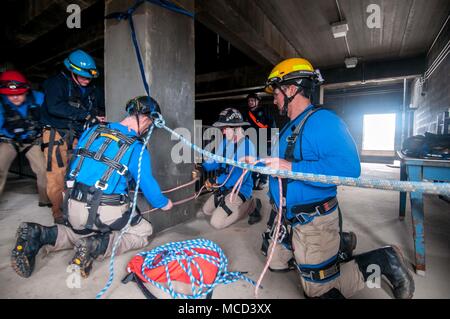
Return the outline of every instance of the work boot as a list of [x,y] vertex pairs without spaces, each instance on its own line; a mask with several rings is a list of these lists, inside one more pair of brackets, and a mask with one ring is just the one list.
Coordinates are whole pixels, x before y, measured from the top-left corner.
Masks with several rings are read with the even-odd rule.
[[53,219],[54,219],[54,223],[57,224],[63,225],[65,224],[64,215],[62,211],[58,210],[59,211],[52,211]]
[[262,206],[260,199],[256,198],[255,200],[255,204],[256,206],[254,210],[250,215],[249,213],[248,224],[252,225],[259,222],[262,218],[260,211]]
[[353,232],[342,232],[341,235],[340,247],[341,259],[343,260],[347,260],[351,258],[356,247],[357,243],[357,238],[355,233]]
[[103,234],[93,235],[89,237],[81,238],[75,245],[75,254],[71,262],[72,266],[79,267],[82,278],[87,278],[89,275],[92,268],[93,261],[101,255],[105,254],[109,243],[110,233]]
[[11,255],[11,263],[12,267],[16,272],[19,275],[26,278],[30,277],[34,269],[35,262],[35,258],[42,246],[47,245],[55,245],[58,232],[57,226],[48,227],[33,223],[22,223],[19,227],[16,234],[16,244]]
[[415,288],[414,281],[409,271],[399,248],[395,246],[388,246],[355,256],[354,260],[355,260],[366,281],[373,272],[367,272],[368,267],[371,265],[378,265],[381,270],[381,274],[385,276],[392,286],[393,294],[396,299],[411,299],[413,296]]
[[51,208],[53,206],[51,202],[47,203],[42,202],[38,202],[38,206],[41,207],[47,207]]

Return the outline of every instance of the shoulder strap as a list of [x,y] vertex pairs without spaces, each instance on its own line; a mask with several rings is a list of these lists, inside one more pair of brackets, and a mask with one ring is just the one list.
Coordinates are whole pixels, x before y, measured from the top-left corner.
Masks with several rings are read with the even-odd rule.
[[[90,158],[103,163],[107,165],[108,167],[102,177],[97,183],[101,186],[106,189],[107,183],[113,172],[115,169],[119,174],[124,175],[129,168],[119,162],[130,147],[138,139],[136,138],[130,137],[123,134],[119,131],[103,125],[98,125],[89,137],[84,147],[77,150],[75,155],[80,158],[75,169],[70,174],[71,178],[76,178],[82,167],[85,158]],[[107,158],[104,154],[113,141],[119,143],[119,150],[113,159]],[[89,150],[94,141],[100,137],[105,137],[105,140],[97,151],[93,152]]]
[[[321,110],[323,109],[321,108],[312,108],[306,115],[295,129],[292,134],[287,138],[288,144],[285,153],[285,158],[287,161],[294,162],[301,161],[303,160],[302,151],[302,139],[301,139],[306,122],[307,122],[312,115]],[[300,159],[296,160],[294,156],[295,147],[297,140],[300,136]]]

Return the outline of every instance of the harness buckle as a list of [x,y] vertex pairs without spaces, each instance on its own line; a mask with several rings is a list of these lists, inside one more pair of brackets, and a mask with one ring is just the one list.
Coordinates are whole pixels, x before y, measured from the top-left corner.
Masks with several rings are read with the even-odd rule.
[[304,272],[300,270],[302,277],[312,280],[314,279],[314,271]]
[[95,188],[99,189],[100,190],[105,191],[108,187],[108,183],[105,183],[99,180],[95,183]]
[[123,176],[127,173],[128,169],[128,167],[126,165],[122,164],[122,168],[119,170],[117,170],[117,173],[122,176]]
[[73,180],[67,180],[66,183],[66,187],[69,189],[73,188],[75,184],[75,181]]
[[303,212],[296,214],[295,215],[295,219],[302,225],[304,225],[310,223],[317,215],[318,210],[317,212],[316,210],[316,214],[310,214]]
[[[285,225],[281,225],[278,240],[277,238],[277,243],[280,244],[282,243],[287,233],[287,230]],[[269,236],[273,241],[274,239],[276,227],[276,225],[275,222],[269,234]]]

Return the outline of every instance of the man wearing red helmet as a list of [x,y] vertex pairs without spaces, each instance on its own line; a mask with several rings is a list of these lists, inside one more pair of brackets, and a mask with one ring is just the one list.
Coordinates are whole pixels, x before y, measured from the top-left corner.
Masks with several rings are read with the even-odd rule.
[[46,191],[46,177],[44,156],[40,148],[40,137],[41,129],[39,125],[39,112],[44,99],[43,93],[30,90],[30,86],[24,75],[17,71],[11,70],[3,72],[0,76],[0,153],[0,196],[3,192],[10,165],[19,152],[23,152],[30,163],[31,168],[37,177],[37,185],[39,196],[39,206],[50,206]]

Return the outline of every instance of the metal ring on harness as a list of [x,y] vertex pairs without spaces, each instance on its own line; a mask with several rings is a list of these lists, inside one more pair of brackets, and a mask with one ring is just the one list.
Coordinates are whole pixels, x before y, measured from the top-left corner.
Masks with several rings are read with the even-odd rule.
[[108,183],[105,183],[99,180],[99,181],[96,182],[94,186],[98,189],[104,191],[108,188]]
[[121,169],[116,171],[119,175],[124,176],[125,176],[126,172],[127,174],[128,168],[126,165],[122,164],[122,168]]

